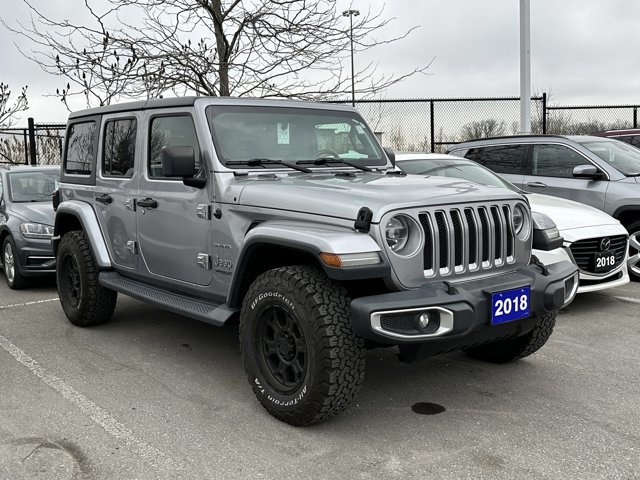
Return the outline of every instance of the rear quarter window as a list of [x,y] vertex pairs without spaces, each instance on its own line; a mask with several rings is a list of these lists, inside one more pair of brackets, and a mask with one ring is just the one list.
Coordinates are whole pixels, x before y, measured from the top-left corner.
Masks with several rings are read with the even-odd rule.
[[66,152],[64,166],[64,171],[66,174],[79,175],[91,175],[93,171],[94,165],[96,138],[96,121],[73,123],[68,127]]

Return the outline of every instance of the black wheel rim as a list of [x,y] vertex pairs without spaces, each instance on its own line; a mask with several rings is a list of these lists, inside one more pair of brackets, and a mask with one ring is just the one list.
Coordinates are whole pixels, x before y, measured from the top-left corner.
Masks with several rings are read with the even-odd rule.
[[66,256],[63,260],[60,270],[60,279],[59,281],[61,285],[60,293],[64,298],[67,304],[72,307],[78,307],[81,295],[81,287],[80,272],[77,264],[71,256]]
[[287,310],[279,306],[274,305],[266,308],[259,317],[256,330],[256,343],[261,370],[270,385],[281,393],[288,394],[292,393],[299,389],[305,381],[308,363],[307,346],[302,329],[297,319]]

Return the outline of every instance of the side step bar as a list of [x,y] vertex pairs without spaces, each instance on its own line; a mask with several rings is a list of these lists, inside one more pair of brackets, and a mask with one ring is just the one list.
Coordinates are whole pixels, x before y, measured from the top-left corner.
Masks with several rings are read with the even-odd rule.
[[226,303],[218,304],[208,302],[177,293],[164,290],[124,277],[115,272],[99,272],[99,282],[102,286],[148,303],[153,304],[170,311],[207,323],[217,326],[222,326],[240,310],[228,307]]

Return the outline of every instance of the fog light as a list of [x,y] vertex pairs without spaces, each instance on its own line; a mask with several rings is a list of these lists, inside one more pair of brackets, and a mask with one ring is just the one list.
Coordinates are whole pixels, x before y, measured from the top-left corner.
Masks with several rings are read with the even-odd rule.
[[419,324],[420,328],[424,329],[425,328],[429,325],[430,319],[429,314],[427,313],[423,313],[419,318]]

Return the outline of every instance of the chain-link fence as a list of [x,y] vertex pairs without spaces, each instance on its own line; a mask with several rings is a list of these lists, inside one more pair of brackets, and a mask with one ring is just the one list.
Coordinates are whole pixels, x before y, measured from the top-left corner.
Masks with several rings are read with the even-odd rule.
[[612,106],[550,106],[546,107],[547,115],[547,132],[555,134],[588,134],[593,132],[614,129],[621,129],[638,128],[638,105],[617,105]]
[[58,165],[61,161],[65,129],[65,124],[52,124],[35,124],[30,128],[8,128],[0,129],[0,162],[4,163],[21,164]]
[[[520,127],[520,101],[518,97],[502,97],[495,98],[404,99],[356,100],[356,106],[383,144],[399,151],[444,151],[448,145],[475,138],[518,134]],[[546,94],[541,97],[531,97],[532,129],[540,133],[545,131],[544,114],[546,103]],[[350,104],[350,101],[336,101],[332,103]]]

